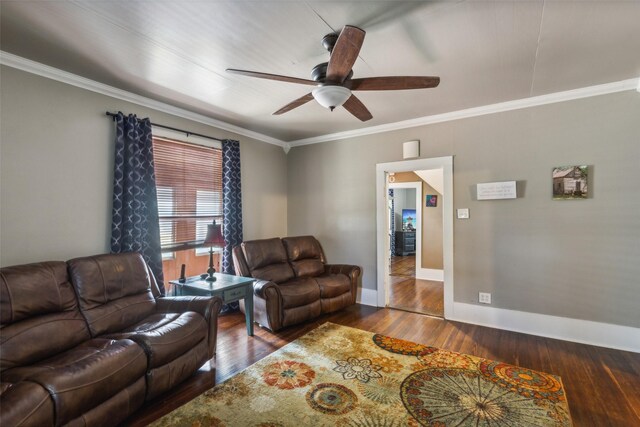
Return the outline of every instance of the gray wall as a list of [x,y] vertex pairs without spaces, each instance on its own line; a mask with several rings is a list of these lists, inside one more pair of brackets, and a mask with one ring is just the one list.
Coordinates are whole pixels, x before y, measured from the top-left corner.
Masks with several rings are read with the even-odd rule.
[[285,235],[287,217],[286,156],[282,148],[221,130],[3,66],[1,70],[0,127],[0,266],[55,259],[61,260],[108,251],[110,234],[114,125],[104,111],[120,111],[150,118],[155,122],[217,137],[238,139],[241,144],[244,232],[247,239]]
[[[288,235],[315,234],[323,244],[329,261],[354,263],[364,267],[363,287],[376,289],[376,250],[375,163],[401,161],[403,141],[421,139],[421,158],[454,155],[454,208],[470,207],[470,220],[456,220],[454,227],[454,298],[456,302],[477,303],[478,291],[491,291],[495,307],[640,327],[640,189],[638,174],[640,163],[640,95],[635,90],[620,93],[343,140],[293,148],[288,155]],[[592,198],[580,201],[553,201],[551,195],[551,170],[554,166],[592,164]],[[522,196],[515,200],[475,201],[473,188],[477,182],[521,180]]]
[[[0,108],[0,265],[68,258],[107,251],[109,242],[113,149],[113,125],[103,112],[120,110],[150,117],[157,122],[215,136],[241,140],[245,239],[314,233],[321,241],[330,262],[350,262],[364,267],[363,287],[376,289],[376,258],[375,163],[401,161],[402,142],[420,138],[422,158],[454,155],[454,206],[471,208],[471,219],[455,222],[455,301],[476,303],[478,291],[493,292],[493,306],[511,309],[640,327],[640,190],[637,174],[640,158],[640,95],[633,91],[332,142],[293,148],[287,157],[280,148],[180,118],[2,66]],[[582,201],[551,201],[551,167],[572,164],[592,164],[592,198]],[[515,200],[475,201],[473,187],[477,182],[520,180],[521,197]]]

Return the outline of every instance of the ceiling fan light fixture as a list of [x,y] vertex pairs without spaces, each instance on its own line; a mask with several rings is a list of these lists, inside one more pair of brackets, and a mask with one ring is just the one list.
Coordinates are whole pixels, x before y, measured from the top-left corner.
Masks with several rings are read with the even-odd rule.
[[348,100],[351,95],[351,91],[346,87],[335,85],[326,85],[318,87],[312,91],[312,94],[315,99],[320,105],[333,111],[334,108],[341,106]]

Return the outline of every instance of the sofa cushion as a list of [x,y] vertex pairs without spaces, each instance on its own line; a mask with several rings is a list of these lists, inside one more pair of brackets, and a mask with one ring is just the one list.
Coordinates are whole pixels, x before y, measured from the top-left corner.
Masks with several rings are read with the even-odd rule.
[[184,313],[160,313],[152,315],[121,332],[105,336],[114,339],[122,339],[127,338],[133,340],[143,347],[148,358],[148,370],[170,362],[192,349],[201,341],[206,341],[208,334],[208,327],[203,317],[195,312],[188,312]]
[[90,338],[86,323],[79,311],[74,291],[69,281],[66,264],[62,262],[46,262],[4,268],[0,269],[0,314],[1,324],[0,345],[2,349],[0,353],[0,371],[14,367],[33,363],[69,349]]
[[286,249],[288,258],[296,277],[313,277],[324,273],[324,266],[322,250],[318,241],[312,236],[298,236],[296,237],[287,237],[282,239],[284,245]]
[[316,259],[301,259],[303,260],[295,261],[291,262],[292,267],[297,278],[298,277],[314,277],[319,275],[324,272],[324,264],[320,260]]
[[321,298],[332,298],[351,291],[351,283],[348,277],[343,274],[331,274],[322,276],[314,277],[319,286]]
[[1,383],[0,392],[0,425],[5,426],[38,426],[51,425],[54,418],[54,413],[53,402],[48,392],[41,385],[31,382],[23,381],[18,383]]
[[3,373],[3,379],[13,382],[30,381],[40,384],[47,389],[53,400],[56,414],[55,425],[65,424],[113,396],[145,375],[147,362],[143,349],[135,343],[129,340],[116,341],[105,339],[93,339],[79,346],[33,365],[9,369]]
[[123,253],[121,254],[109,254],[73,259],[68,262],[71,280],[78,296],[80,309],[86,319],[93,337],[122,330],[139,322],[155,311],[155,299],[151,290],[153,280],[145,262],[139,253]]
[[287,309],[288,308],[297,307],[309,304],[320,300],[320,288],[314,279],[308,278],[298,278],[279,285],[279,289],[282,297],[283,308]]
[[279,238],[273,238],[271,239],[266,239],[243,242],[241,246],[245,257],[246,262],[252,277],[277,283],[282,283],[294,277],[294,273],[288,262],[286,252],[282,242]]

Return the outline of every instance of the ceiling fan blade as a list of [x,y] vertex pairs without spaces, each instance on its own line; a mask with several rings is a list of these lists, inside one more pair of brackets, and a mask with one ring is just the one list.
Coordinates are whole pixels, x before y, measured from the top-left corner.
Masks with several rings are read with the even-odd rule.
[[348,110],[350,113],[363,122],[372,119],[372,115],[369,111],[364,105],[356,96],[352,94],[348,100],[343,104],[344,108]]
[[271,74],[252,71],[233,69],[226,69],[227,72],[240,75],[271,80],[281,81],[285,82],[301,84],[316,86],[318,82],[312,80],[302,79],[293,77]]
[[345,83],[347,84],[344,85],[352,90],[397,90],[420,89],[437,87],[440,81],[440,77],[422,76],[395,76],[390,77],[377,77],[353,79]]
[[351,26],[345,26],[341,32],[332,50],[326,74],[326,80],[331,82],[342,83],[348,76],[357,58],[364,41],[365,31],[359,28]]
[[272,114],[275,115],[280,115],[298,107],[314,99],[312,93],[309,93],[291,102]]

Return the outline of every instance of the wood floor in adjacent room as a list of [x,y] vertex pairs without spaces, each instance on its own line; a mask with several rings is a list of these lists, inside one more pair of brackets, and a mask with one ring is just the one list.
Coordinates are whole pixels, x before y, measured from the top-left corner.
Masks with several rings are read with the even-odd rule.
[[397,276],[389,276],[389,306],[393,308],[440,317],[444,317],[444,297],[443,282],[424,280],[409,277]]
[[416,255],[408,255],[406,256],[392,256],[390,260],[389,271],[389,275],[396,276],[415,277],[416,269]]
[[403,311],[355,305],[336,313],[324,316],[315,321],[286,329],[275,335],[256,326],[255,337],[247,337],[244,316],[238,313],[221,316],[219,320],[218,351],[216,357],[193,377],[171,393],[149,404],[127,423],[134,426],[145,425],[192,399],[212,386],[225,380],[288,343],[327,321],[459,352],[496,360],[561,376],[567,395],[574,426],[640,426],[640,354],[556,340],[449,321]]
[[440,281],[423,280],[415,278],[416,266],[415,264],[416,260],[415,254],[410,256],[395,256],[391,257],[390,266],[390,275],[388,276],[389,290],[389,307],[440,317],[444,317],[444,284]]

